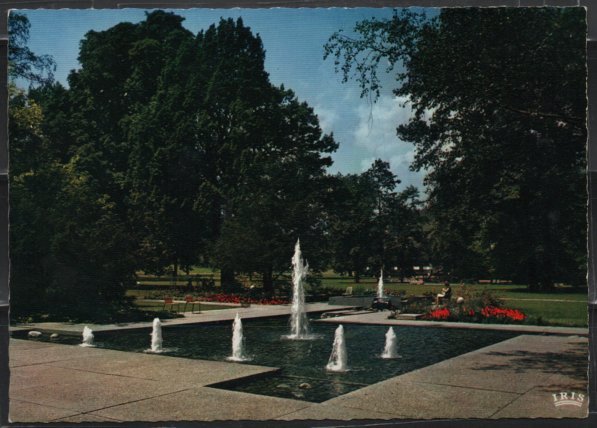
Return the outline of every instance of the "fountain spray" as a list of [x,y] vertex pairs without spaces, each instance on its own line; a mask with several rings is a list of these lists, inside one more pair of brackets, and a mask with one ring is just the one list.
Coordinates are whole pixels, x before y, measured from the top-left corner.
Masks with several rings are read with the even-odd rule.
[[383,269],[382,267],[380,274],[377,290],[377,297],[382,299],[384,291],[383,274]]
[[296,339],[302,339],[308,337],[308,330],[309,330],[307,317],[305,313],[305,308],[304,281],[309,270],[308,263],[305,263],[302,257],[300,246],[300,240],[297,239],[294,254],[292,258],[292,262],[293,270],[292,274],[293,292],[291,310],[291,333],[287,338]]
[[80,346],[87,347],[93,347],[94,338],[93,331],[87,326],[85,326],[83,330],[82,336],[83,338],[82,342]]
[[246,361],[247,359],[244,355],[244,341],[242,323],[241,318],[237,312],[233,325],[232,348],[232,356],[227,359],[233,361]]
[[153,321],[153,326],[151,336],[151,352],[157,353],[162,352],[162,341],[163,343],[162,335],[162,331],[161,322],[159,318],[155,318]]
[[384,350],[380,358],[389,359],[398,358],[399,356],[397,353],[397,337],[393,329],[394,328],[390,326],[385,336],[386,338]]
[[344,330],[342,325],[339,325],[335,332],[334,340],[332,350],[326,369],[329,371],[338,372],[342,372],[346,371],[347,367],[347,359],[346,346],[344,338]]

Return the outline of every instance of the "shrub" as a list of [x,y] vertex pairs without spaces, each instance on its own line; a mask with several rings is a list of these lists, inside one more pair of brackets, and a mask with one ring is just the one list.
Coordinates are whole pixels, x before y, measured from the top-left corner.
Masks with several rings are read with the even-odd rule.
[[512,323],[523,322],[527,317],[524,313],[518,310],[507,308],[498,308],[490,306],[486,306],[479,310],[475,310],[470,308],[448,307],[435,309],[428,312],[422,318],[426,320],[447,321],[475,322],[498,323]]
[[450,301],[445,307],[427,311],[422,319],[432,320],[495,323],[516,323],[525,321],[527,317],[524,313],[518,310],[502,307],[502,302],[489,291],[484,289],[481,293],[474,293],[470,291],[464,286],[460,286],[454,294],[458,297],[463,297],[464,301],[460,304],[456,303],[455,299]]
[[486,319],[490,321],[499,321],[503,320],[512,321],[525,321],[526,315],[520,311],[515,309],[503,308],[499,308],[488,306],[481,310],[481,315]]

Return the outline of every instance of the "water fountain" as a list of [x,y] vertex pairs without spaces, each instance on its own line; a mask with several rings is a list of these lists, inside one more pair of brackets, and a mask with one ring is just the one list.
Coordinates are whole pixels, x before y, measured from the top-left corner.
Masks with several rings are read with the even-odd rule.
[[397,339],[396,335],[393,329],[394,328],[390,326],[385,336],[386,338],[384,350],[380,358],[389,359],[398,358],[400,357],[397,352],[397,343],[396,339]]
[[162,346],[163,339],[162,338],[162,331],[161,322],[159,318],[154,318],[153,323],[151,337],[151,352],[155,353],[159,353],[163,351]]
[[226,358],[231,361],[246,361],[249,359],[244,356],[244,340],[242,326],[242,322],[240,317],[237,312],[233,325],[232,348],[232,356]]
[[291,310],[291,334],[285,337],[292,339],[309,339],[309,332],[308,320],[305,311],[304,281],[307,275],[309,267],[303,260],[300,248],[300,240],[297,239],[295,250],[292,260],[293,271],[292,274],[293,292]]
[[336,330],[335,333],[332,351],[326,369],[333,372],[343,372],[347,370],[347,359],[346,346],[344,338],[344,330],[342,325],[339,325]]
[[377,290],[377,296],[378,298],[382,298],[384,296],[384,292],[383,273],[383,268],[380,273]]
[[83,330],[82,336],[83,338],[82,342],[80,346],[85,347],[93,347],[94,336],[92,330],[87,326],[85,326]]

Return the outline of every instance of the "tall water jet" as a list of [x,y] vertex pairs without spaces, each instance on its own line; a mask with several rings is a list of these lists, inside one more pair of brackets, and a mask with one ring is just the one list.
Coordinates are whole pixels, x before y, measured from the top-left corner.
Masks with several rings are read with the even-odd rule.
[[384,350],[380,358],[389,359],[398,358],[399,356],[397,352],[397,342],[396,340],[397,338],[392,326],[390,327],[387,332],[385,336],[386,338]]
[[162,329],[161,322],[159,318],[154,318],[153,323],[151,337],[151,352],[158,353],[162,352],[162,341],[163,343],[162,334]]
[[94,338],[93,331],[87,326],[85,326],[82,333],[82,342],[80,346],[87,347],[93,347]]
[[228,357],[228,360],[233,361],[245,361],[248,359],[244,355],[244,340],[242,326],[242,322],[240,317],[237,312],[233,325],[232,348],[232,356]]
[[377,297],[382,299],[384,291],[383,274],[383,268],[380,273],[380,275],[377,288]]
[[344,338],[344,330],[342,325],[339,325],[335,332],[334,340],[332,350],[326,369],[329,371],[337,372],[341,372],[346,371],[347,367],[347,359],[346,346]]
[[300,240],[297,239],[294,254],[292,258],[292,262],[293,270],[292,274],[293,292],[291,310],[291,322],[290,320],[291,330],[290,335],[286,337],[292,339],[302,339],[307,338],[309,329],[307,317],[305,313],[305,308],[304,281],[307,275],[309,267],[303,260],[300,248]]

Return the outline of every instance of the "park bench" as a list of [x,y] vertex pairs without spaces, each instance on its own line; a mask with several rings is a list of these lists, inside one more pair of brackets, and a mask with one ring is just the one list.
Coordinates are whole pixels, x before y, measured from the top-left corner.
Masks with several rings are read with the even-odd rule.
[[412,295],[401,299],[401,303],[403,310],[403,312],[409,308],[409,306],[420,303],[428,304],[430,305],[434,303],[434,297],[426,295]]
[[[161,310],[166,310],[166,306],[169,305],[170,305],[170,311],[177,312],[180,310],[180,304],[174,301],[172,297],[164,297],[164,302],[163,309]],[[174,310],[174,305],[177,305],[178,310]]]
[[185,296],[185,304],[183,312],[186,312],[186,309],[189,304],[191,305],[191,313],[195,313],[194,311],[194,307],[196,304],[199,305],[199,312],[197,313],[200,313],[201,309],[201,305],[199,301],[198,301],[192,296],[189,295]]

